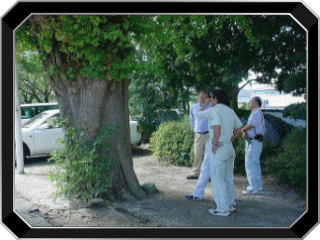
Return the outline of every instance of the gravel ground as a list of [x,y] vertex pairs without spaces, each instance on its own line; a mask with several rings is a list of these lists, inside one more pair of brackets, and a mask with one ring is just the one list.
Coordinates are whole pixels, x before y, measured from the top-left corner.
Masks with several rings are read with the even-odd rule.
[[71,202],[62,199],[54,200],[52,198],[55,188],[47,176],[49,172],[53,167],[53,163],[47,163],[46,159],[31,159],[25,166],[25,174],[15,174],[15,211],[33,227],[51,226],[56,227],[290,227],[306,210],[306,201],[298,195],[291,189],[281,188],[274,183],[271,178],[263,178],[264,190],[259,195],[245,196],[240,193],[246,188],[247,182],[244,176],[235,176],[235,185],[237,210],[227,217],[211,216],[207,209],[216,207],[212,198],[210,184],[207,188],[204,199],[200,201],[187,201],[183,197],[191,193],[196,184],[196,180],[185,180],[190,168],[159,164],[150,151],[147,150],[147,146],[143,145],[133,149],[133,158],[135,171],[141,185],[153,182],[160,193],[150,195],[147,199],[139,201],[111,202],[95,199],[90,203],[91,207],[81,202]]

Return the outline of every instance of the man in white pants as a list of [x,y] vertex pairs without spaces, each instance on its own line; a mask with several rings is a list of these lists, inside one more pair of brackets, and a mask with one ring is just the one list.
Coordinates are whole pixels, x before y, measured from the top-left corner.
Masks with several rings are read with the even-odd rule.
[[213,197],[216,204],[216,209],[209,209],[210,214],[218,216],[228,216],[231,212],[235,210],[235,199],[234,180],[233,176],[234,172],[234,162],[236,154],[232,144],[240,131],[243,124],[233,110],[228,106],[229,104],[228,96],[226,91],[219,89],[213,92],[211,97],[214,99],[214,107],[212,111],[213,116],[209,121],[209,128],[213,128],[212,148],[213,156],[210,160],[210,172],[211,176]]
[[[188,195],[184,197],[188,200],[200,200],[203,198],[205,189],[210,178],[210,167],[209,162],[212,157],[213,153],[212,152],[212,145],[213,129],[208,127],[209,133],[209,138],[206,143],[205,146],[205,152],[203,160],[201,165],[201,169],[197,184],[191,195]],[[204,104],[204,105],[195,111],[194,114],[197,118],[202,119],[206,119],[207,121],[208,122],[212,116],[212,107],[207,109],[206,106],[209,105],[213,106],[212,105],[214,102],[212,98],[207,98]]]
[[199,112],[197,116],[209,119],[209,132],[210,138],[206,146],[206,152],[203,163],[202,162],[200,177],[192,195],[185,196],[187,200],[199,200],[203,198],[205,188],[211,174],[212,182],[213,196],[218,208],[216,210],[210,209],[209,212],[214,215],[228,216],[230,212],[235,210],[234,188],[233,175],[235,153],[231,142],[235,141],[242,125],[241,122],[232,109],[227,106],[229,102],[225,91],[221,90],[217,90],[213,92],[210,102],[215,108],[203,112]]
[[260,157],[262,150],[262,143],[263,137],[265,133],[265,122],[263,114],[260,109],[262,102],[259,97],[253,97],[249,103],[249,109],[252,111],[247,124],[241,131],[242,133],[242,137],[246,139],[245,146],[245,167],[248,181],[249,185],[245,191],[242,193],[246,195],[256,194],[263,189],[261,169],[260,162]]

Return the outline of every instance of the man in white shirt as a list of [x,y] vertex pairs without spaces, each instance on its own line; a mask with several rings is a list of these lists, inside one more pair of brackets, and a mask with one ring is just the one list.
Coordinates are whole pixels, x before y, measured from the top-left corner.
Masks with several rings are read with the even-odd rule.
[[227,92],[221,89],[214,90],[211,97],[214,99],[212,114],[212,118],[209,119],[209,128],[213,128],[212,147],[213,157],[210,161],[210,170],[211,176],[213,197],[217,207],[216,209],[209,209],[209,214],[220,216],[228,216],[231,212],[235,210],[235,195],[233,173],[234,175],[234,162],[236,154],[232,144],[240,131],[243,124],[233,110],[228,106],[229,102]]
[[245,148],[245,165],[247,177],[249,185],[245,191],[242,192],[246,195],[256,194],[263,189],[261,169],[260,162],[260,157],[262,150],[262,143],[263,137],[265,133],[265,122],[263,114],[260,109],[262,102],[259,97],[253,97],[249,103],[249,109],[252,111],[247,124],[241,131],[242,133],[242,137],[246,139]]

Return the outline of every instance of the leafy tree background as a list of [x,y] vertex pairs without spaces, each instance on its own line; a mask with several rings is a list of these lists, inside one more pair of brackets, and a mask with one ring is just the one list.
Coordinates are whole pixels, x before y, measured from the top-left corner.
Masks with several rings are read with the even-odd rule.
[[[144,16],[116,15],[101,16],[79,15],[45,16],[37,15],[29,18],[17,31],[16,37],[17,55],[27,52],[38,52],[43,68],[48,77],[50,85],[57,98],[62,116],[70,120],[75,129],[85,129],[81,137],[84,142],[91,142],[104,129],[111,124],[118,124],[119,128],[114,131],[113,137],[104,139],[111,147],[111,151],[99,151],[103,158],[115,160],[109,172],[101,172],[101,176],[107,175],[112,177],[112,188],[106,188],[106,195],[121,198],[144,198],[145,195],[138,182],[132,167],[131,148],[129,138],[129,120],[128,91],[131,83],[131,99],[138,105],[131,111],[135,114],[139,112],[145,117],[154,109],[174,108],[182,98],[188,100],[193,90],[197,91],[203,88],[210,90],[214,87],[220,87],[228,89],[233,104],[233,108],[237,109],[237,96],[241,88],[249,82],[248,77],[249,70],[260,74],[256,81],[260,83],[276,83],[278,90],[298,94],[305,93],[306,83],[306,32],[289,16],[232,16],[204,15],[172,16],[168,15],[154,16],[150,15]],[[247,80],[243,86],[238,85],[243,79]]]
[[49,83],[49,80],[47,75],[39,58],[39,54],[37,52],[25,51],[22,53],[18,49],[16,56],[17,63],[16,68],[18,76],[19,84],[18,88],[20,99],[20,103],[29,103],[38,102],[38,103],[54,101],[55,100],[55,96]]

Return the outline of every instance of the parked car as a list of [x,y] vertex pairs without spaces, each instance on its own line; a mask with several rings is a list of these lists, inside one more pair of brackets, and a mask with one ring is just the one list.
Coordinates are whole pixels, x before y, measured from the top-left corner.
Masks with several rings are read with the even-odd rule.
[[[45,111],[37,115],[22,125],[22,136],[24,157],[29,156],[29,157],[46,156],[50,156],[51,152],[55,149],[59,149],[60,147],[56,142],[59,138],[63,137],[64,133],[62,128],[55,125],[55,119],[60,116],[60,112],[58,108],[54,110]],[[138,122],[134,121],[130,121],[130,136],[131,144],[135,145],[139,144],[141,139],[141,135],[138,131]]]
[[44,111],[55,109],[58,109],[58,103],[54,102],[52,103],[39,103],[25,104],[21,104],[20,108],[21,110],[21,124],[23,124],[29,120],[30,119]]

